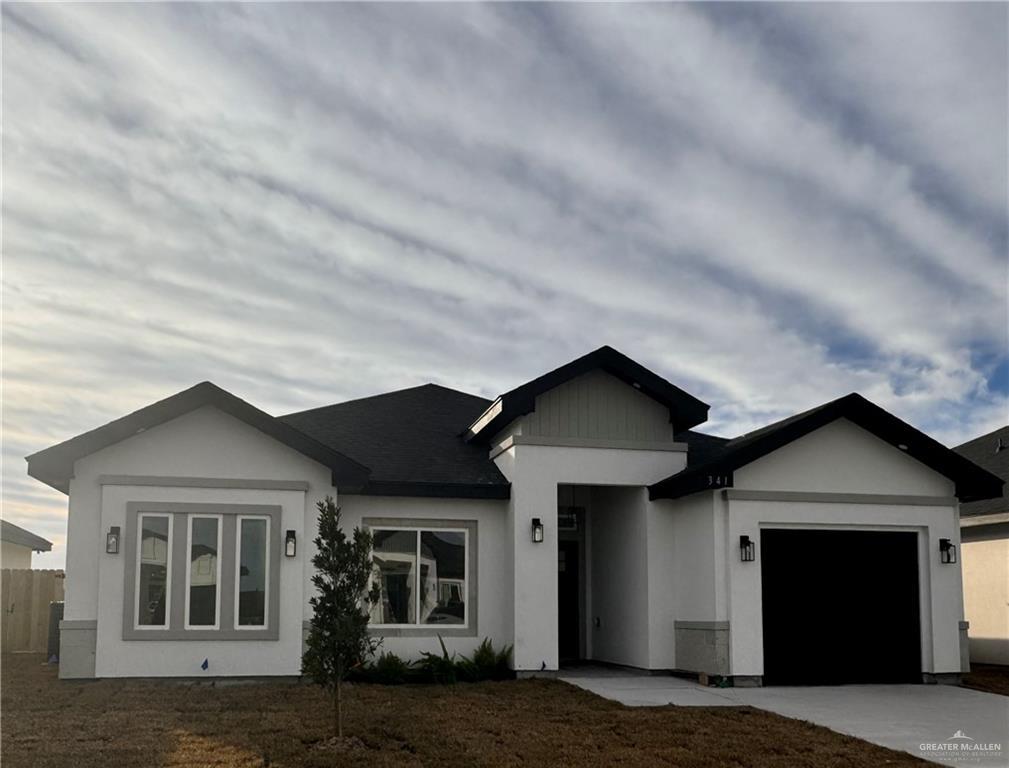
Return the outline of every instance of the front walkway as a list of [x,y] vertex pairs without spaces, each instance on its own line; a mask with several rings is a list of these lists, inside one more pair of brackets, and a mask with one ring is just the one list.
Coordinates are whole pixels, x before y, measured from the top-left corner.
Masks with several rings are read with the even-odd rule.
[[[749,706],[804,720],[877,744],[950,766],[1009,766],[1009,697],[946,685],[864,685],[809,687],[727,688],[703,687],[694,682],[676,677],[643,675],[623,670],[595,670],[584,668],[561,672],[561,680],[628,706]],[[955,744],[959,754],[947,750],[922,751],[922,745]],[[984,752],[976,747],[994,743],[1001,744],[1001,752]],[[958,733],[963,737],[950,741]]]

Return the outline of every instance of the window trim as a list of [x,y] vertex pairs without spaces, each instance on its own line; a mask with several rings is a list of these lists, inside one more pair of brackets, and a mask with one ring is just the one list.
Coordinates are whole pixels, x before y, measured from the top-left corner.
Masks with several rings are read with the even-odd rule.
[[[417,530],[418,548],[422,531],[441,531],[465,532],[466,588],[465,625],[427,624],[380,624],[369,622],[369,631],[374,635],[388,637],[476,637],[478,629],[478,595],[479,549],[478,522],[474,519],[371,517],[363,517],[361,526],[371,532],[378,530]],[[418,558],[417,569],[418,584],[420,577],[420,563]]]
[[436,533],[462,533],[464,540],[464,583],[468,594],[469,556],[469,530],[465,528],[431,527],[402,528],[382,525],[372,527],[372,533],[387,531],[416,531],[415,563],[416,567],[413,593],[414,613],[417,620],[415,623],[369,623],[377,629],[388,629],[392,628],[413,629],[436,627],[450,627],[454,629],[469,629],[469,600],[464,601],[464,620],[462,624],[439,625],[419,621],[421,614],[421,546],[423,533],[427,532]]
[[[184,629],[188,631],[213,631],[221,628],[221,612],[223,592],[222,575],[222,553],[224,521],[222,515],[211,513],[190,513],[185,515],[186,519],[187,537],[186,544],[187,566],[185,573]],[[216,575],[215,580],[216,591],[215,598],[215,622],[211,625],[194,625],[190,623],[191,591],[192,568],[191,564],[192,550],[193,524],[196,519],[212,519],[217,521]]]
[[[112,519],[111,524],[125,524],[124,542],[126,546],[121,568],[123,584],[122,640],[127,641],[278,641],[280,636],[280,599],[271,599],[268,607],[266,628],[246,628],[240,631],[234,629],[233,600],[235,547],[231,545],[236,533],[236,518],[240,515],[268,517],[270,521],[268,589],[271,595],[280,595],[281,573],[287,579],[302,579],[304,562],[301,558],[284,559],[280,537],[282,532],[283,508],[276,504],[234,504],[209,502],[127,501],[125,521]],[[221,594],[219,628],[185,628],[186,614],[183,584],[189,554],[186,549],[188,524],[175,516],[221,515],[223,519],[220,586]],[[170,579],[179,583],[172,585],[167,627],[160,626],[137,629],[135,623],[137,609],[134,603],[139,600],[137,586],[137,531],[140,514],[166,515],[173,518]],[[301,516],[295,525],[288,526],[300,533],[302,529]]]
[[[272,532],[271,527],[272,519],[267,515],[239,514],[236,518],[235,531],[235,567],[234,588],[233,629],[240,632],[260,631],[269,629],[270,624],[271,586],[270,578],[271,574],[271,557],[270,548]],[[264,600],[264,619],[266,623],[261,625],[240,625],[239,620],[241,549],[241,529],[243,520],[265,520],[267,525],[265,541],[266,548],[264,585],[265,589]]]
[[[135,544],[134,563],[134,589],[132,602],[133,606],[133,627],[135,631],[146,632],[168,630],[171,624],[172,590],[173,573],[172,569],[174,534],[174,515],[169,513],[155,512],[139,512],[136,517],[136,531],[133,539]],[[139,604],[141,571],[143,518],[167,518],[168,524],[166,547],[165,621],[160,625],[140,623],[140,608]]]

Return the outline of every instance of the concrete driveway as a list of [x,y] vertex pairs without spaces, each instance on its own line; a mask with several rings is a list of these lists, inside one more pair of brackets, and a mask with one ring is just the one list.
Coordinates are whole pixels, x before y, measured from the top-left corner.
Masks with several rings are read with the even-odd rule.
[[751,706],[817,724],[867,741],[950,766],[1009,766],[1009,697],[945,685],[863,685],[820,687],[710,688],[677,677],[647,676],[611,670],[575,670],[560,676],[561,680],[629,706]]

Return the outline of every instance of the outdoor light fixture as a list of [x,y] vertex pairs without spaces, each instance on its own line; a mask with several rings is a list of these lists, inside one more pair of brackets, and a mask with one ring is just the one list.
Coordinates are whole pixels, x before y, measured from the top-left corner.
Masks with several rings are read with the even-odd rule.
[[296,535],[295,530],[289,530],[286,531],[285,542],[285,557],[294,557],[296,554]]
[[755,560],[755,543],[746,535],[741,535],[739,540],[740,546],[740,558],[742,562],[751,562]]
[[957,562],[956,555],[956,547],[952,544],[950,539],[946,538],[940,538],[939,542],[940,560],[942,564],[954,564]]
[[118,554],[120,545],[120,526],[111,526],[107,534],[106,543],[106,554]]
[[532,518],[532,541],[535,543],[542,543],[544,539],[544,527],[540,518]]

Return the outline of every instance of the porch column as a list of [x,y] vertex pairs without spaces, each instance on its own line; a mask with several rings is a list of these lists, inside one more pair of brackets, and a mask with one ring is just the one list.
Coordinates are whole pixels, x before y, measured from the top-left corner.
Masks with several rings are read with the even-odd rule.
[[[538,465],[530,455],[521,456],[521,448],[511,448],[513,455],[508,474],[512,483],[510,519],[512,523],[514,619],[514,668],[518,671],[535,672],[558,669],[558,622],[557,561],[558,556],[557,505],[557,480],[544,466]],[[538,517],[544,526],[544,540],[538,543],[532,541],[532,520]]]

